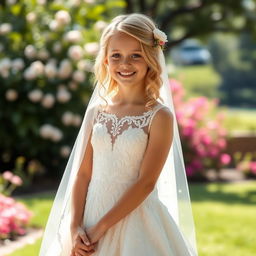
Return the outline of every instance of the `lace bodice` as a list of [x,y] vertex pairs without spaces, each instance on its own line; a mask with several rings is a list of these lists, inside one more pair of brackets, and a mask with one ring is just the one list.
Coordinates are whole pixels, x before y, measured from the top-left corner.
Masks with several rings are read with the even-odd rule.
[[119,118],[116,114],[106,112],[100,106],[95,117],[91,141],[93,149],[93,165],[92,180],[97,179],[113,182],[126,182],[124,183],[135,181],[138,175],[140,165],[147,145],[149,129],[153,118],[156,112],[160,109],[166,106],[159,104],[150,110],[143,113],[144,114],[133,116],[127,115]]

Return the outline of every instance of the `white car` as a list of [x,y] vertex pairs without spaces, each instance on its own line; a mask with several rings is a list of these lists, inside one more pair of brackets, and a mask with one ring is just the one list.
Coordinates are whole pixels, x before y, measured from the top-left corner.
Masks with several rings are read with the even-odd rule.
[[173,62],[177,65],[188,65],[203,64],[207,64],[212,61],[211,60],[211,55],[207,48],[199,44],[198,41],[194,40],[186,40],[182,45],[171,50],[171,57]]

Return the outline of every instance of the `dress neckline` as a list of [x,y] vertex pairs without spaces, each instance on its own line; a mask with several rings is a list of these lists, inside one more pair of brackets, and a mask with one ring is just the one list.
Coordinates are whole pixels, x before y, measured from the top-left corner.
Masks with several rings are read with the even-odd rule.
[[99,111],[104,114],[110,116],[114,117],[117,121],[119,121],[127,118],[131,119],[130,118],[138,119],[142,117],[144,117],[150,114],[158,107],[162,105],[160,104],[156,104],[158,105],[155,105],[152,109],[144,111],[144,112],[141,113],[143,114],[135,115],[125,115],[121,117],[119,117],[114,113],[112,113],[108,112],[101,107]]

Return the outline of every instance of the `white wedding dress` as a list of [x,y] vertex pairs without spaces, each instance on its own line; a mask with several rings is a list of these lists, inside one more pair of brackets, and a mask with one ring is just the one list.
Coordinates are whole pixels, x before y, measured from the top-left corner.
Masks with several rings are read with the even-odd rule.
[[[115,204],[122,195],[137,179],[141,162],[148,142],[148,133],[152,119],[158,110],[165,106],[159,103],[151,110],[147,111],[140,115],[119,117],[112,113],[108,113],[103,109],[99,107],[94,121],[91,141],[93,149],[93,166],[92,177],[88,189],[84,213],[84,227],[87,228],[96,224]],[[179,228],[163,203],[159,199],[156,187],[140,205],[124,218],[110,228],[99,241],[93,256],[190,256],[194,255]],[[70,239],[67,234],[66,241],[62,242],[62,248],[60,253],[48,254],[52,256],[70,256]],[[59,231],[66,233],[67,227]]]

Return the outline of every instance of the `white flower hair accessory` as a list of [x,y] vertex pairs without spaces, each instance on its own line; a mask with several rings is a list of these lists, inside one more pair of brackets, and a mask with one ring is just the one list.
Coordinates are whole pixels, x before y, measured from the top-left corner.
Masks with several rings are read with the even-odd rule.
[[162,31],[157,28],[156,28],[153,30],[154,40],[155,38],[154,43],[154,47],[160,46],[163,50],[163,48],[166,42],[168,42],[167,37],[167,35]]

